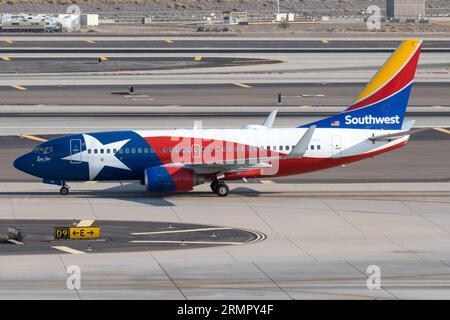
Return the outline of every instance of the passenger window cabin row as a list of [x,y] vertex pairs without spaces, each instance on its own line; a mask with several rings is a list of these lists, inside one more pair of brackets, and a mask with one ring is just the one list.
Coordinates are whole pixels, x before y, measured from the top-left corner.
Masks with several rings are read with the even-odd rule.
[[[284,145],[286,146],[273,146],[261,147],[259,148],[254,146],[228,147],[220,147],[218,146],[214,147],[210,146],[209,151],[223,152],[228,151],[256,151],[259,149],[278,151],[289,151],[295,148],[295,146]],[[143,147],[131,147],[131,148],[113,149],[88,149],[88,154],[110,154],[111,152],[114,154],[118,152],[120,154],[145,154],[154,153],[153,148]],[[194,146],[193,148],[189,147],[164,147],[163,150],[164,153],[171,152],[186,152],[190,153],[193,149],[194,152],[199,152],[200,147]],[[310,150],[321,150],[321,145],[310,145]],[[201,147],[202,150],[204,153],[207,149],[207,147]]]

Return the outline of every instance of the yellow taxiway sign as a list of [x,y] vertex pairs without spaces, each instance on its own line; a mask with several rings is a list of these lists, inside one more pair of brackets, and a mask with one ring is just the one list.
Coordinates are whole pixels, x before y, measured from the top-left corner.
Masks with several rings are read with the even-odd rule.
[[101,229],[97,226],[92,226],[88,227],[54,227],[54,240],[67,240],[94,239],[99,239],[101,234]]

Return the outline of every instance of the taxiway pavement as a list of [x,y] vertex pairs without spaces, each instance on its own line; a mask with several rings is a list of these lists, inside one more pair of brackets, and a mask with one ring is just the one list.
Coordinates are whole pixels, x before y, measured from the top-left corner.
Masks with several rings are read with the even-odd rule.
[[[1,219],[89,219],[94,220],[182,222],[232,226],[239,228],[257,230],[267,235],[267,239],[259,243],[211,248],[115,253],[90,253],[79,255],[67,253],[44,255],[0,256],[0,298],[5,299],[43,298],[70,299],[301,299],[404,299],[425,298],[448,299],[450,290],[450,183],[311,184],[264,184],[232,185],[232,193],[226,198],[219,198],[203,186],[192,192],[169,196],[155,197],[144,193],[141,186],[122,186],[118,184],[75,184],[69,197],[60,196],[55,187],[36,183],[0,183]],[[81,290],[71,290],[66,288],[67,268],[73,265],[79,266],[81,271]],[[367,289],[368,266],[378,266],[381,271],[381,290]]]

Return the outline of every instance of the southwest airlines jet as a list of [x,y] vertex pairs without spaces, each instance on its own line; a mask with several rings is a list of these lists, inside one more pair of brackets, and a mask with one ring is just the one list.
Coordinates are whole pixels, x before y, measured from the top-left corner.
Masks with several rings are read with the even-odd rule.
[[356,99],[345,111],[325,119],[291,128],[271,128],[276,115],[276,109],[271,113],[262,125],[248,125],[239,129],[204,129],[196,127],[190,129],[99,132],[68,135],[47,141],[15,160],[14,165],[17,169],[43,179],[43,182],[60,186],[60,192],[63,196],[69,193],[68,181],[100,181],[123,180],[139,181],[146,186],[146,191],[159,192],[187,191],[200,184],[209,182],[213,192],[220,196],[226,196],[230,191],[225,181],[250,178],[275,177],[300,174],[334,167],[375,156],[404,146],[409,139],[414,121],[404,121],[405,114],[423,41],[406,39],[389,58]]

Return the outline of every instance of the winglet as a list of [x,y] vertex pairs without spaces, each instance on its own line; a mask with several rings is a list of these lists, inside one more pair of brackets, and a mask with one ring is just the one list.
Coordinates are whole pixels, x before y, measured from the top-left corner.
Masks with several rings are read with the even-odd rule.
[[313,135],[314,131],[317,127],[315,125],[311,125],[305,133],[300,139],[296,145],[293,149],[285,158],[298,158],[303,156],[306,152]]
[[270,113],[262,125],[268,128],[272,128],[273,124],[277,114],[278,110],[276,109]]

